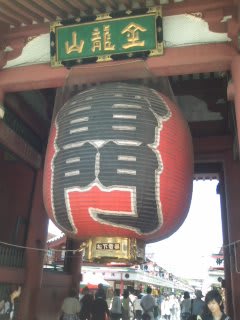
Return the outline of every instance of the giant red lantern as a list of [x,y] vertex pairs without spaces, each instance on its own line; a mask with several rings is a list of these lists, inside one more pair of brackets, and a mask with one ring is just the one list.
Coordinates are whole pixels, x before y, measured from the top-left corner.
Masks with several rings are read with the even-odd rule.
[[192,190],[192,173],[193,165],[191,136],[186,122],[177,106],[165,96],[150,88],[122,83],[110,83],[94,87],[77,94],[63,105],[52,124],[45,163],[44,182],[44,200],[46,209],[50,217],[62,231],[71,237],[76,237],[86,241],[86,258],[90,260],[105,258],[109,261],[115,257],[123,261],[127,259],[137,260],[143,258],[144,243],[157,241],[167,237],[177,230],[186,217],[190,205]]

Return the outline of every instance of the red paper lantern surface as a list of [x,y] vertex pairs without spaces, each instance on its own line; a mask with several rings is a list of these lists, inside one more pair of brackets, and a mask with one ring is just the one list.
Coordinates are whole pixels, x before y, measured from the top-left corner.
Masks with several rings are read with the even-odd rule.
[[111,83],[96,87],[78,94],[64,104],[58,113],[51,128],[45,162],[44,179],[44,203],[49,216],[61,230],[69,235],[83,240],[92,237],[100,236],[123,237],[141,239],[147,242],[157,241],[167,237],[177,230],[186,217],[190,205],[192,190],[193,157],[191,136],[186,122],[177,106],[165,96],[155,90],[141,86],[118,83]]

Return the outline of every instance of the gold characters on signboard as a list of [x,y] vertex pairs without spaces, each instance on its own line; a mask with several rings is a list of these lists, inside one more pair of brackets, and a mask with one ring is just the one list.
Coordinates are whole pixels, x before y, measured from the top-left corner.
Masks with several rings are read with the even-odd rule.
[[77,34],[76,32],[72,32],[72,46],[71,44],[70,46],[68,41],[65,42],[65,48],[66,54],[71,54],[69,53],[75,52],[82,53],[83,48],[84,44],[84,42],[82,39],[79,43],[79,45],[77,45]]
[[[93,29],[91,36],[91,40],[92,44],[91,50],[92,52],[99,51],[115,51],[115,44],[112,44],[111,39],[110,25],[104,25],[103,28],[103,38],[100,30],[98,27]],[[127,39],[127,43],[123,44],[122,47],[124,49],[128,49],[134,47],[145,47],[145,41],[140,41],[139,33],[147,31],[147,29],[138,24],[132,22],[121,31],[121,35],[126,35]],[[77,42],[77,32],[73,31],[72,34],[72,44],[67,41],[65,43],[65,50],[66,54],[71,54],[69,53],[75,52],[82,53],[84,45],[84,40],[79,41],[79,45]]]
[[109,29],[111,28],[108,26],[104,26],[104,50],[110,51],[115,50],[115,45],[112,45],[111,42],[111,34]]
[[[110,27],[109,25],[105,25],[103,28],[103,50],[106,51],[111,51],[115,50],[115,45],[112,45],[111,42],[111,38]],[[101,51],[102,49],[102,44],[101,40],[102,40],[99,28],[95,28],[92,33],[92,39],[91,37],[92,45],[92,52],[96,52],[94,51],[97,50]]]
[[127,33],[127,38],[128,43],[123,45],[122,44],[122,48],[126,49],[138,46],[142,47],[145,45],[145,41],[140,41],[139,36],[139,31],[143,32],[147,31],[145,28],[133,22],[126,27],[122,30],[121,34],[123,34]]
[[97,48],[100,52],[101,50],[101,36],[99,28],[95,28],[92,33],[92,39],[91,37],[92,45],[92,52],[96,52],[95,51]]

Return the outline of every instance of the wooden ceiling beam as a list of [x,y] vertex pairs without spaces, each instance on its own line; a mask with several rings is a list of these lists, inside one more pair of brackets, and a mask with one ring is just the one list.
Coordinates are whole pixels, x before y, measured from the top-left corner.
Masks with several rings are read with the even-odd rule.
[[5,5],[6,4],[0,3],[0,12],[4,14],[5,16],[10,17],[10,18],[18,21],[20,25],[21,24],[23,23],[26,24],[32,24],[32,19],[27,18],[22,15],[17,11],[14,11],[10,8]]
[[96,0],[91,0],[87,1],[85,0],[81,0],[81,3],[85,3],[84,4],[88,3],[88,8],[85,13],[88,15],[94,14],[105,13],[106,11],[106,4],[107,6],[108,2],[104,1],[104,4],[102,1]]
[[24,7],[17,3],[14,3],[10,1],[6,2],[5,0],[0,0],[0,4],[1,6],[5,4],[5,7],[9,8],[9,10],[11,10],[17,14],[19,13],[23,16],[30,20],[31,21],[35,20],[37,22],[42,23],[44,19],[40,15],[36,14],[33,12]]
[[59,10],[65,11],[69,13],[74,13],[74,9],[75,10],[73,6],[72,7],[71,3],[64,0],[55,0],[53,1],[52,1],[54,5],[55,5],[61,9]]
[[[106,6],[108,6],[114,11],[119,10],[119,8],[122,4],[126,9],[132,9],[133,4],[133,0],[123,0],[119,1],[113,0],[63,0],[34,0],[30,1],[26,0],[20,0],[10,1],[0,0],[0,10],[3,14],[0,21],[16,26],[23,23],[30,25],[35,21],[41,23],[45,18],[52,22],[58,17],[65,19],[70,14],[74,16],[77,15],[75,11],[76,9],[85,14],[90,14],[95,8],[102,12],[106,10]],[[192,14],[201,13],[203,18],[206,14],[206,19],[212,20],[211,12],[222,10],[223,14],[228,12],[230,10],[238,11],[238,22],[240,18],[240,9],[238,0],[210,0],[206,1],[196,0],[185,0],[181,2],[176,2],[170,1],[170,3],[162,5],[163,9],[163,15],[165,16],[181,14]],[[225,28],[224,24],[218,23],[219,20],[212,22],[212,28],[221,30]],[[146,6],[146,1],[142,0],[137,0],[140,7]],[[159,0],[154,0],[155,5],[159,5]]]
[[[9,26],[9,24],[0,21],[0,37],[2,40],[4,36],[10,31]],[[0,50],[4,45],[2,42],[0,45]]]
[[113,10],[111,11],[117,11],[118,7],[117,2],[112,0],[106,0],[106,4]]
[[232,7],[234,4],[233,0],[209,0],[205,1],[199,0],[187,0],[178,3],[162,5],[163,9],[163,15],[166,16],[182,14],[186,14],[199,13],[205,12],[209,10],[214,10],[223,8]]
[[15,0],[24,7],[34,12],[40,16],[49,20],[54,20],[55,18],[55,16],[43,8],[42,8],[27,0]]
[[106,11],[107,1],[104,1],[104,3],[100,2],[102,1],[96,0],[91,0],[93,3],[93,7],[97,9],[100,13],[105,13]]
[[120,4],[119,2],[119,5],[122,4],[127,8],[125,9],[132,9],[132,5],[130,1],[128,0],[122,0]]
[[8,16],[3,13],[1,13],[0,16],[0,21],[9,25],[18,26],[20,25],[20,22],[18,21],[16,20],[18,19],[12,18]]
[[91,12],[95,9],[93,8],[92,8],[88,0],[79,0],[81,4],[85,6],[86,8],[86,12]]
[[77,0],[67,0],[69,4],[70,3],[73,7],[77,8],[80,12],[82,11],[89,10],[90,7],[84,3],[80,2]]
[[66,18],[67,17],[67,13],[63,10],[62,10],[56,6],[52,2],[48,1],[40,0],[32,0],[32,3],[33,1],[35,5],[44,8],[46,12],[47,11],[54,15],[56,17],[58,16],[62,18]]
[[[146,5],[146,1],[144,0],[139,0],[135,2],[139,3],[140,8],[141,7],[145,7]],[[158,0],[154,0],[154,5],[156,5],[155,1],[156,1]],[[159,6],[159,1],[158,4]]]

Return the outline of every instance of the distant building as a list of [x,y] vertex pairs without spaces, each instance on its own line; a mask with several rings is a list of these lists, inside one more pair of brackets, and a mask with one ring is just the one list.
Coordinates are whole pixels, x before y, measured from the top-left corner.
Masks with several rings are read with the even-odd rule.
[[224,280],[224,261],[223,248],[221,248],[219,252],[220,253],[214,254],[216,253],[212,254],[211,259],[211,264],[209,268],[208,274],[209,276],[209,280],[211,284],[211,286],[217,287],[221,287],[222,285],[222,280]]
[[[101,279],[105,280],[110,284],[113,289],[118,288],[122,291],[128,287],[132,287],[136,290],[144,291],[147,286],[150,285],[155,289],[154,293],[156,294],[160,291],[165,294],[176,293],[181,293],[184,291],[194,292],[194,288],[185,281],[176,277],[171,273],[159,266],[154,262],[147,258],[145,263],[140,265],[128,266],[121,263],[117,264],[100,264],[83,262],[81,269],[83,276],[88,276],[89,278],[97,276]],[[45,260],[45,268],[48,268],[56,270],[62,270],[64,262],[66,243],[66,236],[63,234],[50,238],[47,243],[48,251]]]

